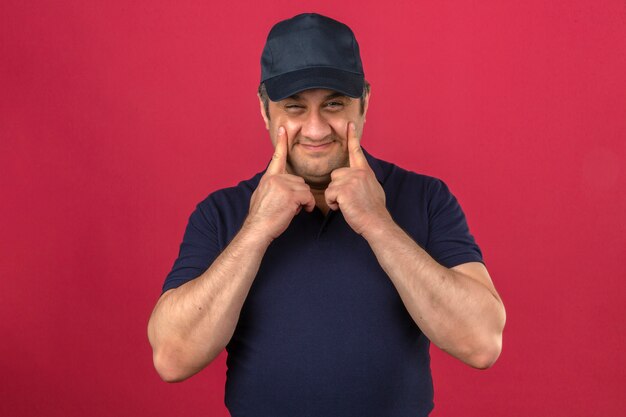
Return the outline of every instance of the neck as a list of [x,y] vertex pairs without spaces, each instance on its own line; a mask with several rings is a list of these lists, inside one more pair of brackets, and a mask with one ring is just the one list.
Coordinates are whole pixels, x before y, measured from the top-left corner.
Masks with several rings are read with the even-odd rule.
[[[311,192],[313,195],[317,206],[326,217],[330,209],[326,202],[325,197],[325,192],[327,188],[331,181],[330,173],[328,175],[316,177],[309,177],[311,176],[304,177],[305,181],[310,187]],[[288,163],[287,168],[287,172],[293,175],[300,175],[295,173],[292,167]]]
[[325,192],[326,188],[320,189],[322,188],[313,188],[312,186],[311,190],[311,194],[312,193],[316,202],[316,206],[321,210],[324,215],[328,215],[327,214],[330,209],[326,202],[325,197]]

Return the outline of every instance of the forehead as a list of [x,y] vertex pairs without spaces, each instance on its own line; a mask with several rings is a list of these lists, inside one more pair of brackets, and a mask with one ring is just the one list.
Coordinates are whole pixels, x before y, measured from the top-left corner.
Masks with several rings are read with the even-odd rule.
[[324,101],[332,98],[343,97],[350,98],[341,93],[334,90],[326,89],[308,89],[297,93],[278,102],[289,100],[304,101]]

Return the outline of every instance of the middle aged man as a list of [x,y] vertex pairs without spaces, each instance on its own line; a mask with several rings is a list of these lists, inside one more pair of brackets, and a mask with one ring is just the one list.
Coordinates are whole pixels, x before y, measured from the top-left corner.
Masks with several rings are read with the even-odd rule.
[[346,25],[318,14],[305,14],[277,23],[270,32],[262,57],[262,83],[259,90],[261,112],[276,151],[266,170],[234,187],[216,191],[202,201],[191,215],[179,253],[148,325],[156,369],[165,381],[181,381],[205,368],[226,346],[228,353],[226,404],[234,417],[331,416],[414,417],[428,415],[434,406],[429,354],[429,341],[476,369],[490,367],[500,354],[505,313],[458,203],[441,180],[407,171],[369,155],[359,145],[370,97],[355,37]]

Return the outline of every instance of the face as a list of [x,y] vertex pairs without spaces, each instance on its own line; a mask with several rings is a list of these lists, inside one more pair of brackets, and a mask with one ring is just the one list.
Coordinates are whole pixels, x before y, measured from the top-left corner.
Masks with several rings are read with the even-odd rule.
[[273,145],[275,146],[278,127],[283,126],[287,131],[288,143],[287,172],[300,176],[313,188],[325,188],[330,181],[330,174],[334,169],[348,166],[347,130],[349,121],[355,123],[357,134],[361,137],[369,97],[365,97],[364,110],[361,115],[359,98],[351,98],[331,90],[323,89],[313,89],[303,91],[286,99],[277,102],[269,101],[269,121],[265,114],[262,102],[261,111]]

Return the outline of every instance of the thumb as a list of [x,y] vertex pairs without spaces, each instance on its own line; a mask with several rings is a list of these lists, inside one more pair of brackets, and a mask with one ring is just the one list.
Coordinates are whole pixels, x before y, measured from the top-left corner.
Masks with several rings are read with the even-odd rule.
[[357,134],[355,125],[353,122],[349,122],[348,127],[348,134],[347,132],[348,143],[349,161],[350,167],[363,168],[368,167],[369,165],[360,145],[360,139]]
[[266,171],[270,175],[282,174],[286,172],[287,147],[287,134],[285,128],[281,125],[278,130],[275,148],[273,156],[271,161]]

